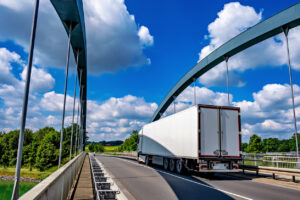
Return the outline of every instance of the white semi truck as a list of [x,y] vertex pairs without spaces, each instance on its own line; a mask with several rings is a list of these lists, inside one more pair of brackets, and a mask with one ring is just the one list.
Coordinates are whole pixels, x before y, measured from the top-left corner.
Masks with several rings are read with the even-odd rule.
[[238,172],[238,166],[237,162],[241,159],[241,131],[240,108],[236,107],[204,105],[200,104],[145,125],[139,132],[138,160],[143,161],[148,165],[153,164],[162,165],[164,169],[181,173],[186,170],[195,170],[201,172]]

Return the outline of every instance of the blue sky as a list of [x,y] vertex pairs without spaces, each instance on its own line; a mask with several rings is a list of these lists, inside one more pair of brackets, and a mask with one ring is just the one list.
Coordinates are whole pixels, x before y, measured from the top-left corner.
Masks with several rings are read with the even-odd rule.
[[[85,17],[87,34],[88,68],[88,114],[87,125],[90,138],[95,141],[103,140],[124,139],[134,129],[138,129],[148,121],[157,107],[168,92],[185,73],[210,52],[242,31],[298,2],[296,1],[241,1],[237,2],[216,0],[206,1],[170,1],[144,1],[100,0],[98,1],[84,1]],[[281,34],[243,52],[229,59],[230,79],[230,89],[233,105],[241,107],[243,128],[242,134],[245,141],[254,133],[267,137],[289,138],[293,132],[289,80],[284,38]],[[47,125],[59,129],[61,125],[62,100],[65,72],[64,72],[67,43],[66,34],[54,10],[48,1],[41,1],[35,53],[34,57],[35,69],[32,75],[31,98],[29,104],[27,127],[35,130]],[[0,129],[7,131],[19,128],[20,115],[24,81],[21,74],[26,66],[33,5],[31,1],[17,0],[13,2],[0,2],[0,13],[1,17],[0,26],[5,28],[0,30],[0,68],[4,73],[0,77],[0,111],[4,115],[0,119]],[[197,80],[197,103],[225,105],[227,101],[224,62]],[[297,111],[300,116],[300,89],[299,85],[300,71],[300,29],[296,28],[290,32],[292,62]],[[74,87],[74,58],[71,57],[71,73],[69,79],[67,115],[66,125],[71,123],[72,100]],[[178,110],[187,108],[193,100],[192,88],[188,87],[176,100]],[[171,107],[165,114],[172,114]]]

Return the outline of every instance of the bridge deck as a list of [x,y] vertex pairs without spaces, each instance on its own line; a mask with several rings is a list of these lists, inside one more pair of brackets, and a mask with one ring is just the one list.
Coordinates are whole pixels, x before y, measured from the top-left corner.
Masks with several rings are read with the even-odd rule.
[[76,188],[75,190],[74,199],[77,200],[90,200],[94,199],[93,192],[92,179],[91,174],[89,157],[87,156],[86,155],[84,162],[81,173],[79,177],[78,183]]

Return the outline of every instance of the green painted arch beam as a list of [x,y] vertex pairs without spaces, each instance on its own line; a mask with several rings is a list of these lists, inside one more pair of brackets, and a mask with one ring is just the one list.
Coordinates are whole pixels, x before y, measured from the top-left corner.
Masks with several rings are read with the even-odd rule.
[[163,100],[157,109],[152,117],[151,122],[158,120],[168,107],[179,94],[192,83],[195,78],[198,78],[209,70],[225,60],[225,56],[231,57],[240,52],[256,44],[261,42],[282,32],[283,32],[283,27],[287,27],[291,29],[299,25],[300,23],[300,2],[294,5],[261,22],[241,33],[224,44],[212,52],[207,56],[199,62],[188,72],[183,76],[175,86],[171,89],[167,95]]
[[[87,60],[86,37],[84,17],[84,14],[82,0],[50,0],[58,15],[65,29],[67,34],[69,33],[70,22],[74,23],[73,29],[71,35],[71,44],[74,56],[77,57],[77,53],[79,49],[78,70],[78,75],[80,81],[81,79],[80,96],[82,97],[81,101],[82,109],[82,125],[85,135],[86,125],[86,115],[87,93]],[[82,75],[80,72],[81,69]]]

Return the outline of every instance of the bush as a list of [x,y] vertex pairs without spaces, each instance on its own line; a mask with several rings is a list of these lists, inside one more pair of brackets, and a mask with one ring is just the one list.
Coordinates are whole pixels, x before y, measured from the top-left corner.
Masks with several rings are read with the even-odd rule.
[[133,130],[130,137],[126,139],[122,145],[120,145],[120,147],[118,149],[119,152],[127,151],[129,152],[138,150],[137,149],[137,145],[139,141],[138,132],[137,130]]

